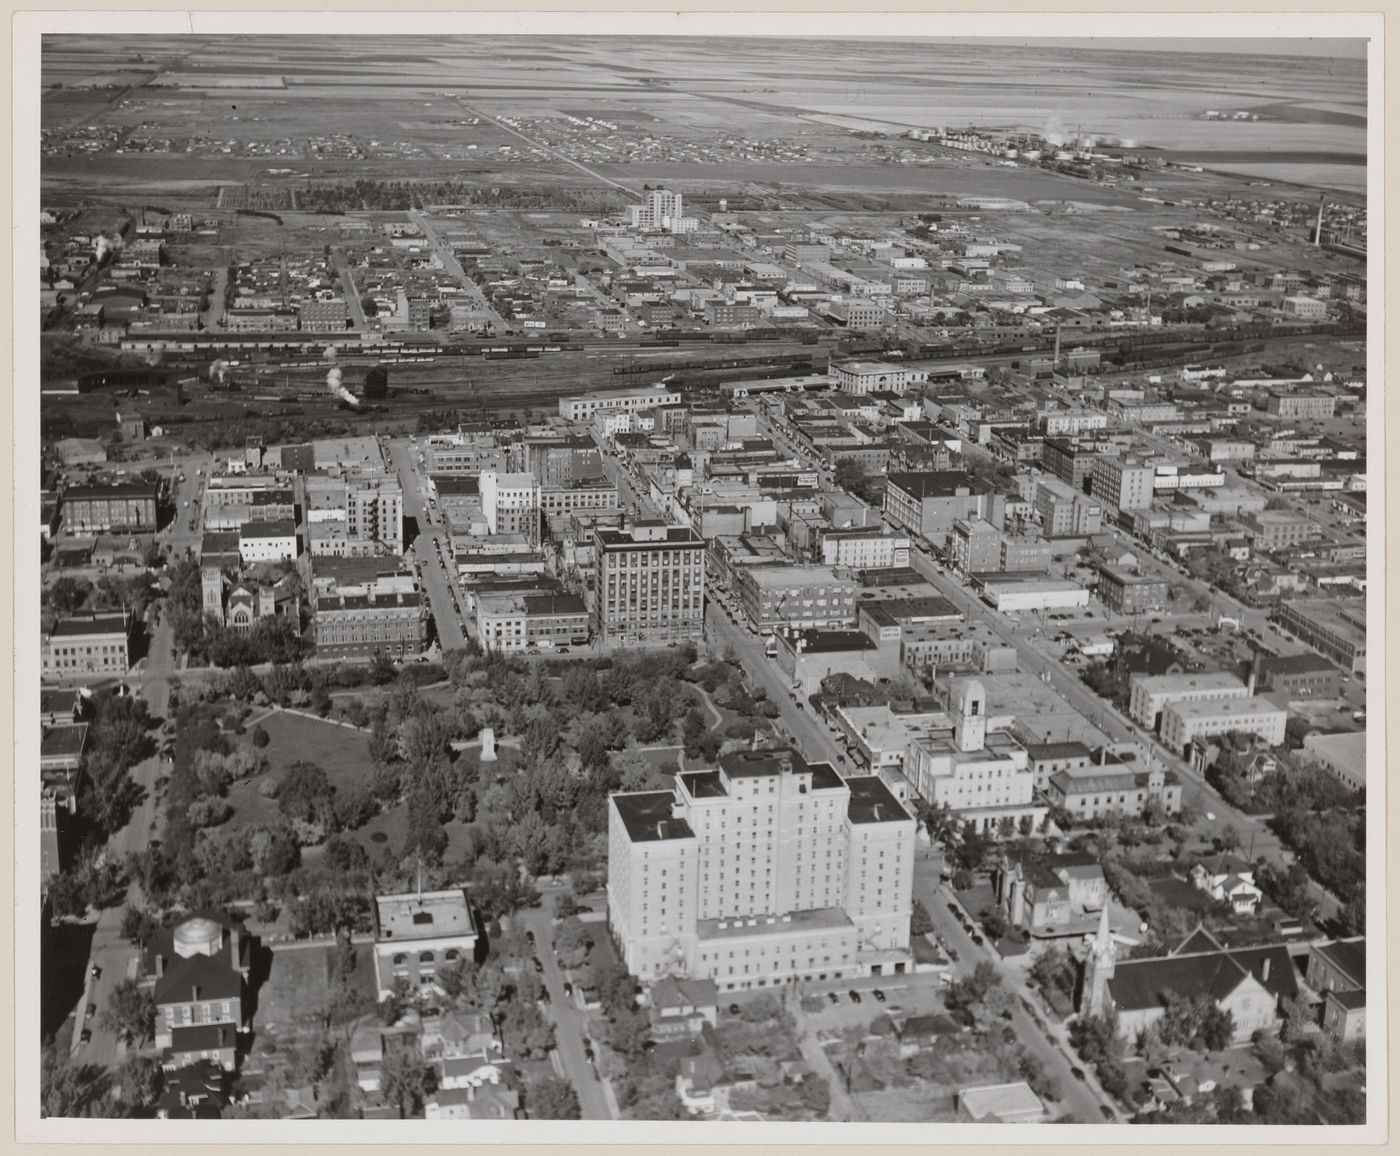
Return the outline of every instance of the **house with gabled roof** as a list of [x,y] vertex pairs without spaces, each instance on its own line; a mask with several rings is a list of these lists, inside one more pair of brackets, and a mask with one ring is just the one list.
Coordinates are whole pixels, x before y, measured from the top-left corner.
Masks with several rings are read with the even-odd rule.
[[1263,897],[1262,891],[1255,885],[1253,866],[1233,855],[1225,854],[1209,863],[1198,863],[1190,870],[1189,877],[1193,887],[1209,894],[1215,901],[1229,904],[1236,914],[1253,915]]

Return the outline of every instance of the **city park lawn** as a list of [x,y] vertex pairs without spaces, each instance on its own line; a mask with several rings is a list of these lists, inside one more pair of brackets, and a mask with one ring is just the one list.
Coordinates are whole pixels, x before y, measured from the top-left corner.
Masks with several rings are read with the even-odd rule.
[[275,819],[280,813],[276,800],[261,793],[265,783],[276,783],[290,766],[301,761],[312,762],[321,767],[338,791],[358,790],[368,785],[375,770],[368,749],[368,736],[362,732],[314,718],[279,711],[268,714],[257,723],[267,732],[271,741],[259,753],[247,738],[248,747],[267,758],[268,770],[250,780],[234,784],[229,788],[228,801],[236,809],[229,826],[250,825]]

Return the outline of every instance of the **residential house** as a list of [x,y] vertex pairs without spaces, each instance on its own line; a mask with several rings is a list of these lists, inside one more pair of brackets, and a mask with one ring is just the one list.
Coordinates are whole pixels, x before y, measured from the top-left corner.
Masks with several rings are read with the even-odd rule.
[[1218,902],[1228,903],[1236,914],[1253,915],[1262,899],[1262,893],[1254,882],[1254,872],[1252,866],[1235,856],[1225,855],[1210,863],[1198,863],[1190,871],[1189,878],[1195,888],[1205,892]]

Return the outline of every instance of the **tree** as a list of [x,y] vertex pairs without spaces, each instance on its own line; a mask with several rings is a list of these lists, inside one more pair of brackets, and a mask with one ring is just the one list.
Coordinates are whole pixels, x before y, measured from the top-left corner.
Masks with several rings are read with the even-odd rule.
[[111,993],[107,1008],[103,1011],[100,1021],[104,1029],[116,1035],[130,1047],[140,1047],[154,1038],[154,1025],[156,1009],[152,993],[139,987],[135,980],[125,979],[118,983]]
[[934,930],[934,925],[926,907],[921,899],[913,899],[910,929],[911,934],[917,936],[926,935]]
[[298,760],[289,767],[278,782],[275,797],[283,814],[289,818],[316,825],[329,830],[335,822],[335,788],[322,768],[317,764],[304,760]]
[[92,590],[91,584],[85,580],[62,574],[48,589],[48,601],[57,615],[66,616],[81,608],[86,602]]
[[530,1083],[527,1087],[525,1106],[529,1118],[545,1120],[572,1120],[581,1118],[580,1104],[574,1088],[565,1080],[551,1076]]
[[375,651],[369,666],[369,681],[376,686],[381,686],[395,681],[398,677],[399,671],[390,658],[381,651]]
[[403,857],[419,856],[425,864],[435,866],[440,864],[448,843],[448,836],[438,816],[438,808],[430,792],[418,788],[410,795],[408,810],[408,829],[403,850]]
[[583,965],[593,944],[592,939],[583,923],[576,919],[566,919],[559,926],[554,936],[554,952],[561,966],[571,970]]
[[428,1089],[427,1071],[417,1057],[403,1050],[397,1050],[385,1055],[381,1065],[380,1092],[384,1100],[397,1108],[400,1120],[406,1118],[405,1112],[416,1113],[420,1108]]
[[47,1118],[77,1117],[86,1115],[97,1093],[92,1073],[76,1066],[66,1052],[52,1042],[43,1047],[41,1059],[41,1115]]
[[120,931],[121,937],[136,946],[144,948],[150,944],[162,926],[154,916],[136,904],[130,904],[124,909]]
[[266,748],[270,743],[270,737],[268,733],[261,724],[256,724],[250,733],[251,740],[255,748],[260,749]]
[[119,1082],[123,1101],[134,1109],[144,1111],[153,1107],[159,1098],[163,1087],[163,1069],[158,1059],[148,1056],[136,1055],[128,1058],[120,1072]]

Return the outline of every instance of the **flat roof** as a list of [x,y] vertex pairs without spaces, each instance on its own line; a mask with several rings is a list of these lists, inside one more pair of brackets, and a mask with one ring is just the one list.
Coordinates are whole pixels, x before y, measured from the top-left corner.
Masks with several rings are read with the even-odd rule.
[[1245,685],[1235,674],[1225,671],[1155,675],[1137,674],[1130,677],[1130,686],[1141,687],[1146,693],[1225,689],[1245,689]]
[[805,629],[797,632],[795,639],[786,639],[787,643],[795,648],[798,642],[804,644],[798,654],[825,654],[874,650],[878,645],[864,633],[854,630],[833,630]]
[[475,935],[475,929],[465,891],[459,887],[447,890],[376,896],[375,901],[379,916],[380,940],[406,940],[433,938],[449,935]]
[[50,636],[65,636],[69,637],[95,635],[119,634],[125,637],[127,633],[127,619],[122,613],[110,613],[102,614],[94,613],[83,615],[75,615],[57,620],[50,631]]
[[82,753],[88,728],[86,722],[77,724],[61,725],[45,729],[41,741],[41,758],[78,756]]
[[623,822],[632,843],[694,838],[694,832],[686,820],[673,818],[672,813],[675,797],[671,791],[617,793],[609,796]]
[[291,520],[249,520],[240,527],[240,541],[261,537],[279,537],[294,536],[296,531],[296,523]]
[[159,486],[155,483],[142,483],[128,482],[107,484],[71,486],[64,490],[62,497],[64,501],[99,499],[131,498],[135,497],[156,499]]
[[1194,718],[1245,717],[1266,713],[1275,714],[1286,714],[1287,710],[1265,696],[1254,696],[1246,698],[1179,702],[1170,704],[1168,708],[1183,719]]
[[880,777],[871,775],[846,778],[845,783],[850,790],[850,800],[848,806],[848,818],[853,823],[867,823],[909,821],[911,817]]

